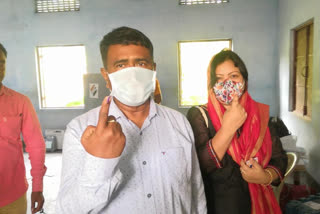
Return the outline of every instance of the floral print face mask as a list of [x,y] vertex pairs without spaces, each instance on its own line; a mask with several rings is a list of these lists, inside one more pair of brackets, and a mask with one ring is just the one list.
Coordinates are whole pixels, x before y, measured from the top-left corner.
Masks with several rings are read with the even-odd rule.
[[244,89],[244,84],[243,84],[239,82],[235,82],[229,79],[228,79],[223,82],[217,82],[214,86],[213,88],[215,93],[216,98],[220,103],[228,105],[231,103],[234,97],[234,96],[238,96],[240,98],[243,93]]

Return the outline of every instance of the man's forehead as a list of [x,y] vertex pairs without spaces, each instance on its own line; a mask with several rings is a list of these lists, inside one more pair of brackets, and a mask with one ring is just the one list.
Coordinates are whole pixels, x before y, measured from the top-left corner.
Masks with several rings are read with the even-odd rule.
[[128,45],[124,45],[118,44],[116,45],[110,45],[108,49],[107,58],[109,60],[131,59],[140,58],[140,59],[144,58],[151,59],[150,51],[146,47],[139,45],[134,45],[132,44]]
[[112,44],[114,45],[110,45],[108,49],[108,53],[111,51],[109,50],[114,51],[120,51],[118,52],[132,50],[132,52],[137,51],[142,51],[149,52],[149,49],[144,46],[137,44]]

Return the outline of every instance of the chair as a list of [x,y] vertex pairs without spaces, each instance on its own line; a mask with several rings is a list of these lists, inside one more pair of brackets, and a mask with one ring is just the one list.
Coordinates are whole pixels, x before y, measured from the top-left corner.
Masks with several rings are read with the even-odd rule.
[[283,188],[284,183],[286,179],[293,171],[297,163],[297,158],[298,160],[297,154],[292,152],[288,152],[286,153],[288,158],[288,163],[287,167],[286,172],[282,181],[277,187],[272,185],[274,193],[276,198],[279,204],[280,199],[280,195]]

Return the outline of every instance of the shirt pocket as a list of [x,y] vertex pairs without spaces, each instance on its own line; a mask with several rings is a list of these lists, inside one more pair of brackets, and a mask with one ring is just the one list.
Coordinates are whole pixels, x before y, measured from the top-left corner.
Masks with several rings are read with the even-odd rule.
[[20,139],[21,127],[22,120],[22,116],[10,116],[0,115],[0,136],[9,139],[16,140]]
[[164,173],[169,177],[171,181],[170,183],[176,184],[178,181],[178,184],[184,186],[187,182],[188,184],[187,173],[187,161],[184,149],[183,147],[177,147],[175,148],[168,148],[161,152],[160,157],[162,162],[163,170],[164,168]]

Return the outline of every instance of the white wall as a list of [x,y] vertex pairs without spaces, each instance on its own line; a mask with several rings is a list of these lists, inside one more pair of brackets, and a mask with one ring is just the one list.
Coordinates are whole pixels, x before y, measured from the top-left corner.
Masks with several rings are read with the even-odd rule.
[[[298,136],[298,146],[305,148],[308,154],[309,160],[308,170],[315,179],[320,183],[320,169],[319,165],[320,159],[320,80],[320,28],[320,0],[309,0],[305,1],[295,0],[279,0],[279,66],[280,104],[280,115],[293,134]],[[295,115],[294,113],[288,111],[289,99],[289,75],[290,69],[289,65],[290,61],[290,43],[291,39],[290,34],[290,30],[313,18],[314,20],[314,33],[313,56],[313,72],[312,95],[312,117],[311,121]]]
[[233,38],[234,50],[244,59],[249,71],[249,91],[254,99],[271,105],[271,114],[276,115],[279,109],[277,83],[277,61],[278,57],[277,42],[277,12],[278,0],[232,0],[229,4],[221,5],[178,6],[178,0],[107,0],[81,1],[81,12],[68,13],[35,14],[34,4],[32,0],[1,0],[0,7],[0,40],[5,46],[9,53],[7,61],[7,73],[4,84],[30,97],[35,106],[43,128],[63,128],[72,118],[84,112],[80,110],[39,110],[35,58],[35,46],[44,45],[85,44],[87,53],[88,72],[97,74],[102,64],[99,52],[99,43],[103,35],[115,28],[124,25],[136,28],[145,33],[153,42],[155,49],[155,59],[157,63],[158,77],[160,81],[164,98],[163,104],[185,113],[187,109],[178,109],[178,74],[177,41],[182,40],[194,40],[228,38]]

